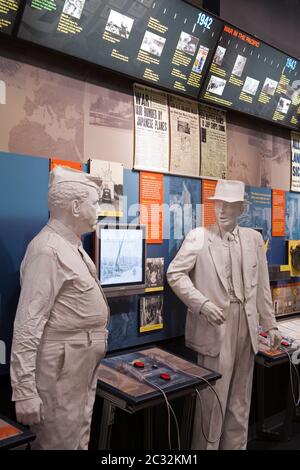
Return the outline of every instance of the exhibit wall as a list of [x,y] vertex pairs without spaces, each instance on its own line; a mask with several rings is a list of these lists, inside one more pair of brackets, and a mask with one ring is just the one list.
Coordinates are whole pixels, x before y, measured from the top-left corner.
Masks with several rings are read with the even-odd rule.
[[[129,223],[139,219],[140,173],[134,170],[135,126],[133,80],[92,66],[53,52],[26,44],[15,43],[1,37],[0,78],[0,191],[1,195],[0,214],[0,341],[6,345],[5,361],[0,362],[0,374],[8,371],[13,324],[19,293],[19,267],[28,244],[48,220],[47,191],[50,158],[86,163],[91,159],[122,163],[124,170],[124,195],[127,201],[127,208],[119,221]],[[287,239],[300,239],[300,227],[294,223],[300,214],[300,199],[298,193],[290,193],[291,135],[288,129],[228,110],[226,114],[226,142],[227,161],[225,171],[228,179],[238,179],[245,182],[250,203],[240,225],[261,229],[268,246],[267,256],[270,265],[288,264]],[[164,210],[162,243],[148,244],[147,258],[162,258],[164,262],[164,275],[188,230],[203,223],[201,192],[203,181],[207,174],[203,173],[195,178],[170,174],[163,174],[163,196]],[[185,308],[168,287],[164,276],[164,290],[159,292],[163,299],[163,328],[140,333],[140,294],[110,299],[111,315],[109,341],[109,351],[116,350],[178,337],[184,334]],[[272,237],[272,189],[285,190],[287,213],[284,217],[284,233]],[[174,235],[174,221],[182,218],[181,205],[186,203],[190,206],[186,223],[179,234]],[[91,240],[87,236],[84,245],[92,257]],[[145,141],[145,152],[151,144]],[[271,41],[270,37],[260,35],[263,39]],[[239,9],[229,8],[232,14]],[[234,18],[223,16],[234,23]]]

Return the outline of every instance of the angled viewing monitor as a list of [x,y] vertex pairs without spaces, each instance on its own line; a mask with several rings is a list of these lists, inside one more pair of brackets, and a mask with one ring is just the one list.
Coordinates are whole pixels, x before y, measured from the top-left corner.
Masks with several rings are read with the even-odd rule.
[[201,98],[207,102],[259,117],[295,129],[300,129],[300,62],[277,49],[244,32],[229,24],[225,24],[204,85],[201,91]]
[[95,233],[95,261],[101,285],[108,296],[118,296],[131,295],[144,292],[145,286],[146,241],[146,231],[145,226],[125,224],[119,225],[102,225],[100,222]]
[[18,36],[23,39],[102,66],[168,90],[174,90],[190,97],[197,97],[222,29],[223,23],[212,15],[181,0],[50,0],[27,0]]

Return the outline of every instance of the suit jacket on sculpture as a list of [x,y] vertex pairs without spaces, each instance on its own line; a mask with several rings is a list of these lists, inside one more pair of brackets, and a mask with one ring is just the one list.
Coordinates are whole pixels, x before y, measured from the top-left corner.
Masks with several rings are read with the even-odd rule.
[[[222,309],[225,316],[229,313],[230,300],[227,288],[227,282],[223,257],[222,240],[217,226],[212,226],[208,228],[199,227],[189,232],[180,249],[168,268],[167,275],[168,282],[175,293],[188,306],[185,337],[187,346],[204,355],[216,356],[220,353],[220,349],[225,333],[225,324],[212,326],[201,312],[201,308],[205,301],[209,300]],[[239,227],[239,233],[242,256],[242,268],[244,284],[244,307],[247,318],[253,350],[257,354],[258,346],[258,324],[266,331],[277,326],[274,314],[270,289],[267,263],[261,235],[254,229]]]

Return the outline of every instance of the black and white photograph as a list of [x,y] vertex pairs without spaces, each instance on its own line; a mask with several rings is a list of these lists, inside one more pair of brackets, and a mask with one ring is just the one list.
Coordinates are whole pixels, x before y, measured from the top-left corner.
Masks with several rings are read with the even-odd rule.
[[222,95],[227,82],[226,80],[213,75],[212,75],[209,82],[207,89],[208,92],[213,93],[220,96]]
[[100,178],[101,180],[101,184],[99,196],[99,204],[97,214],[99,216],[104,216],[121,217],[123,214],[123,165],[119,163],[93,159],[90,159],[90,173]]
[[189,134],[190,134],[190,124],[189,122],[182,119],[178,119],[177,122],[177,131],[182,133]]
[[262,90],[262,92],[271,96],[273,96],[276,90],[278,82],[268,77],[265,80]]
[[145,296],[140,298],[140,325],[139,329],[140,333],[154,330],[163,328],[163,295],[156,295],[154,296]]
[[101,247],[100,280],[103,287],[114,285],[132,284],[142,282],[143,278],[143,230],[109,229],[101,231]]
[[117,35],[128,40],[134,21],[135,20],[114,10],[111,10],[108,19],[107,23],[105,27],[105,30]]
[[85,2],[85,0],[66,0],[64,4],[63,11],[65,14],[69,15],[78,19],[80,19]]
[[162,257],[160,258],[147,258],[146,263],[146,288],[163,288],[164,280],[164,258]]
[[191,35],[184,32],[181,32],[181,34],[177,45],[176,48],[177,49],[190,55],[194,56],[195,53],[199,42],[199,39]]
[[300,89],[300,85],[299,80],[295,80],[292,84],[281,84],[282,93],[288,97],[291,101],[297,100],[299,99]]
[[201,45],[200,46],[197,53],[195,61],[192,68],[193,72],[200,73],[202,72],[209,50],[210,49],[206,47]]
[[227,49],[219,45],[217,48],[216,52],[213,59],[213,63],[221,67],[223,60],[226,50]]
[[276,110],[276,111],[280,112],[284,114],[287,114],[291,102],[292,101],[281,97],[280,96]]
[[[113,90],[102,88],[100,93],[89,93],[88,97],[89,101],[88,106],[88,114],[89,125],[102,127],[132,130],[133,113],[132,104],[132,97],[125,93],[117,90]],[[91,89],[91,84],[87,90]],[[93,139],[94,135],[90,137]]]
[[182,133],[180,137],[180,147],[181,151],[182,159],[186,158],[186,154],[192,151],[192,139],[190,134],[188,134]]
[[254,96],[256,93],[260,82],[259,81],[248,76],[247,77],[244,84],[244,85],[242,89],[243,92],[250,94]]
[[239,77],[242,75],[247,59],[247,58],[241,55],[238,55],[235,62],[234,66],[232,70],[232,74]]
[[141,49],[145,51],[158,57],[160,57],[163,51],[164,46],[167,39],[160,36],[149,31],[146,31],[142,42]]

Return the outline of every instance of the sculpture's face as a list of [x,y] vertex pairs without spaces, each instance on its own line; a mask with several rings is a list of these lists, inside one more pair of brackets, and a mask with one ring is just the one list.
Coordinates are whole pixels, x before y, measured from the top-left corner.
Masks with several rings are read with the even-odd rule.
[[80,204],[78,222],[80,226],[80,232],[83,233],[91,232],[96,229],[97,219],[97,210],[99,199],[98,191],[90,186],[89,190],[89,194],[87,198]]
[[218,224],[220,228],[224,231],[229,231],[233,230],[237,223],[237,219],[243,212],[243,202],[237,201],[239,202],[234,202],[230,203],[225,201],[219,200],[215,200],[215,212]]

